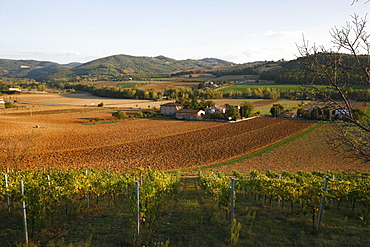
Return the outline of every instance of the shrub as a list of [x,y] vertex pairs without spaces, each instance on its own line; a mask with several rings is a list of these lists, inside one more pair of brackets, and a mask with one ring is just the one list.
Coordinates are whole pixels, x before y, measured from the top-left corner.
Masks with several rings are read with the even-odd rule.
[[127,114],[126,113],[121,111],[117,111],[117,112],[112,113],[112,116],[118,118],[118,119],[122,119],[127,118]]
[[280,104],[274,104],[270,110],[270,112],[272,116],[276,117],[283,113],[284,111],[284,107]]
[[14,104],[10,102],[6,102],[5,104],[5,108],[14,108],[17,106],[15,105]]
[[366,117],[366,116],[365,112],[360,109],[353,109],[353,113],[355,116],[357,121],[362,121],[363,118]]

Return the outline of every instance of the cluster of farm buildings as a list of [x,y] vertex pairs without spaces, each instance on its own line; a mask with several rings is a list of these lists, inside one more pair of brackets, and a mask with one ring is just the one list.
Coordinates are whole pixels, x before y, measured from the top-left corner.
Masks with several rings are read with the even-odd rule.
[[172,102],[168,102],[170,103],[162,104],[160,107],[160,112],[165,115],[175,115],[177,119],[195,120],[199,120],[203,119],[206,113],[211,114],[215,112],[225,113],[226,111],[226,107],[224,106],[216,106],[208,107],[203,110],[186,109],[185,110],[183,105],[178,103]]
[[[171,102],[160,105],[160,112],[165,115],[175,115],[176,119],[187,120],[199,120],[204,119],[206,114],[211,114],[217,112],[224,114],[227,109],[225,106],[213,106],[205,108],[202,110],[188,109],[184,109],[184,106],[181,104],[173,102]],[[338,108],[324,104],[324,106],[319,104],[318,102],[312,102],[304,107],[310,112],[311,112],[313,108],[320,106],[324,108],[326,107],[330,109],[333,115],[339,116],[339,119],[343,119],[348,114],[348,110],[342,108]],[[279,117],[292,118],[296,118],[296,112],[285,112],[281,114],[280,113]]]

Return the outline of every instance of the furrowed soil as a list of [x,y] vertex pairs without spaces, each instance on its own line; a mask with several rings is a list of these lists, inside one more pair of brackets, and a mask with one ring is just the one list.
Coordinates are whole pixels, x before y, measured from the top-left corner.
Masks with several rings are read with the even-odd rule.
[[[36,169],[53,167],[62,169],[83,167],[90,168],[109,168],[123,171],[138,167],[148,167],[165,171],[193,168],[216,164],[249,154],[300,132],[316,124],[316,122],[277,118],[263,117],[232,123],[201,121],[185,121],[157,119],[132,119],[117,121],[112,116],[113,111],[122,110],[134,115],[138,110],[137,105],[148,105],[147,101],[104,99],[110,105],[102,107],[81,107],[91,101],[100,102],[101,98],[86,94],[68,95],[51,94],[33,95],[16,95],[17,101],[31,102],[34,104],[18,104],[16,109],[0,109],[0,130],[1,148],[0,152],[1,166],[15,168]],[[328,144],[330,129],[329,125],[324,125],[310,133],[270,152],[234,164],[208,169],[208,171],[219,170],[229,174],[234,170],[245,172],[256,170],[263,172],[267,170],[277,171],[318,170],[327,171],[351,170],[368,171],[368,166],[357,161],[353,161],[348,158],[349,154],[333,151]],[[157,101],[150,104],[162,104]],[[45,103],[51,105],[39,105]]]
[[287,171],[294,173],[298,171],[322,171],[320,172],[333,171],[337,172],[342,171],[352,172],[359,171],[368,172],[370,168],[369,163],[353,158],[354,154],[342,149],[335,149],[330,145],[331,137],[336,134],[331,124],[325,124],[298,138],[290,142],[268,152],[240,161],[231,164],[205,169],[205,172],[214,172],[219,171],[229,175],[234,171],[238,171],[244,173],[248,173],[253,170],[263,173],[268,170],[276,172]]
[[[295,121],[275,118],[259,118],[233,123],[193,121],[181,121],[151,120],[145,119],[88,125],[83,124],[85,120],[78,118],[73,114],[62,114],[55,116],[47,115],[37,117],[39,124],[36,129],[34,122],[29,122],[31,117],[20,119],[16,118],[3,124],[4,130],[1,138],[8,139],[4,133],[11,133],[11,129],[15,127],[19,130],[13,142],[21,143],[25,140],[30,140],[28,148],[24,142],[24,147],[28,153],[18,165],[18,168],[28,168],[32,169],[53,167],[58,168],[76,168],[80,167],[95,168],[109,168],[127,170],[136,167],[148,167],[165,171],[198,167],[217,163],[247,154],[293,135],[315,124],[310,121]],[[21,155],[12,153],[5,147],[1,156],[6,160],[7,155]],[[22,126],[28,126],[28,136],[19,135]],[[92,118],[92,115],[85,115],[84,118]]]

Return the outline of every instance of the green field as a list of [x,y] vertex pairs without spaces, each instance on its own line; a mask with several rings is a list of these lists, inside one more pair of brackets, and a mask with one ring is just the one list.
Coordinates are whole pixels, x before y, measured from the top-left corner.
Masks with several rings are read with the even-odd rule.
[[[220,89],[220,91],[224,92],[227,91],[236,91],[245,92],[246,89],[249,88],[253,90],[259,88],[266,88],[282,90],[296,90],[298,91],[303,90],[306,88],[305,87],[301,85],[283,84],[237,84],[239,85],[234,85]],[[327,87],[325,86],[315,86],[321,89],[325,89]]]
[[299,103],[300,105],[303,101],[305,104],[311,101],[293,100],[288,100],[282,99],[275,103],[260,107],[256,107],[255,110],[256,111],[260,111],[260,115],[264,116],[266,115],[271,116],[271,115],[270,111],[273,104],[281,104],[284,108],[286,110],[290,111],[294,111],[298,106]]
[[[310,90],[309,86],[302,85],[286,84],[260,84],[256,83],[254,84],[240,84],[234,85],[220,89],[219,90],[223,92],[228,91],[236,91],[245,92],[246,89],[249,88],[253,90],[259,88],[265,88],[269,87],[270,89],[285,90],[294,90],[298,91],[305,90]],[[365,89],[369,88],[364,85],[352,85],[351,88],[359,90],[361,89]],[[316,88],[321,89],[323,90],[327,88],[327,86],[323,85],[315,85]]]
[[[298,106],[300,104],[303,102],[305,104],[309,103],[310,101],[295,100],[283,99],[278,99],[276,102],[262,106],[256,106],[254,110],[255,112],[259,111],[261,116],[271,116],[270,111],[270,110],[274,103],[275,104],[281,104],[284,108],[286,110],[291,111],[295,110]],[[243,99],[239,101],[234,101],[229,104],[232,105],[240,105],[244,103],[246,101],[248,101],[252,103],[264,100],[262,99]]]

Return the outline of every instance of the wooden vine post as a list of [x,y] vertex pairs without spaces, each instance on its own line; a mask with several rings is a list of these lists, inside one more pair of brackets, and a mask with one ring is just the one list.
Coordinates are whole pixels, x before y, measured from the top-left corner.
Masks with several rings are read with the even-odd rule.
[[232,176],[231,180],[230,201],[230,222],[232,222],[234,218],[234,214],[235,202],[234,198],[235,194],[234,192],[235,190],[235,178],[233,177]]
[[[24,232],[25,242],[28,243],[28,234],[27,223],[26,210],[26,206],[24,198],[22,198],[22,204],[21,208],[23,219]],[[23,180],[20,180],[20,191],[23,196],[24,194],[24,187]]]
[[[325,204],[325,195],[323,195],[321,199],[320,207],[319,210],[317,223],[316,230],[318,230],[321,223],[321,222],[323,211]],[[328,181],[329,177],[327,175],[324,179],[324,185],[323,189],[324,193],[327,191]]]
[[5,184],[5,188],[7,196],[7,205],[8,211],[10,214],[11,210],[10,197],[9,198],[8,188],[9,184],[8,186],[8,177],[6,173],[4,176]]
[[135,185],[136,201],[136,230],[135,237],[137,238],[139,236],[140,224],[140,201],[139,184],[140,183],[139,181],[135,181]]
[[[277,199],[277,204],[280,209],[281,206],[281,199],[279,195]],[[279,174],[278,177],[279,180],[281,180],[281,174]]]

